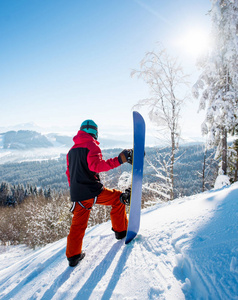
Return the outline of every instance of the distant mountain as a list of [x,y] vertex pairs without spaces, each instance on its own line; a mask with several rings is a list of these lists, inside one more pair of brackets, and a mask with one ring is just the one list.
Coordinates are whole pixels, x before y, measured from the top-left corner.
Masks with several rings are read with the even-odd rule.
[[18,131],[9,131],[5,133],[1,134],[0,134],[2,142],[2,148],[5,149],[13,149],[22,150],[34,148],[41,148],[52,147],[53,145],[45,136],[40,134],[40,133],[34,131],[24,130],[20,130]]
[[0,134],[0,139],[1,143],[0,148],[4,149],[21,150],[26,150],[39,148],[60,147],[64,146],[67,147],[71,147],[73,142],[72,141],[72,137],[59,135],[53,133],[44,135],[35,131],[27,130],[21,130],[17,131],[10,131]]
[[69,136],[60,135],[55,133],[50,133],[45,135],[49,141],[53,144],[54,147],[59,147],[63,146],[68,147],[72,147],[73,143],[73,137]]
[[[11,130],[4,133],[0,133],[0,149],[20,150],[27,150],[41,148],[48,148],[52,147],[54,148],[65,147],[69,148],[73,146],[73,136],[66,136],[54,133],[44,134],[35,131],[29,130],[21,130],[15,131]],[[100,146],[103,148],[118,148],[131,147],[131,144],[127,141],[117,140],[113,140],[109,138],[100,138]]]
[[[39,132],[35,130],[11,130],[0,134],[0,149],[7,150],[26,150],[44,148],[63,148],[61,147],[70,148],[73,146],[73,136],[58,134],[60,133],[50,133],[44,134]],[[133,147],[132,136],[128,134],[129,135],[125,135],[110,137],[112,136],[102,137],[99,138],[100,146],[102,149],[125,148],[129,148]],[[194,138],[185,138],[180,140],[180,145],[189,145],[200,144],[201,140]],[[146,140],[146,146],[155,146],[155,141],[152,136],[147,135]],[[164,146],[163,141],[157,140],[156,142],[156,146]]]
[[10,131],[18,131],[22,130],[26,131],[28,130],[30,131],[43,132],[43,128],[42,128],[36,124],[32,122],[28,122],[30,123],[25,123],[9,126],[4,127],[0,127],[0,134],[3,133]]

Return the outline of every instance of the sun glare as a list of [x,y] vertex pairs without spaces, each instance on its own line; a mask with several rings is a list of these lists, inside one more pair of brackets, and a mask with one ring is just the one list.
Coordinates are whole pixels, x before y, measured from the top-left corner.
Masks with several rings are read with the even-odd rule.
[[176,42],[177,46],[179,46],[180,50],[191,55],[196,56],[196,57],[205,53],[209,48],[209,33],[204,30],[196,28],[191,29],[186,32],[178,38]]

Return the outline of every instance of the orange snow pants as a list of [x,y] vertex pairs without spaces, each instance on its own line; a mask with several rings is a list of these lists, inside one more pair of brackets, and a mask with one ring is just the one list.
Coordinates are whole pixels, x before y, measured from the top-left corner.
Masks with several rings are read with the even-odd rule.
[[[80,254],[82,250],[83,239],[87,226],[90,214],[90,210],[86,210],[86,209],[82,207],[76,202],[75,208],[74,208],[72,221],[69,234],[67,238],[67,242],[66,253],[67,258]],[[121,192],[115,189],[111,190],[106,188],[104,188],[97,198],[97,204],[111,206],[112,208],[110,214],[111,219],[112,227],[114,231],[121,232],[127,230],[128,222],[127,216],[126,214],[125,205],[120,202],[120,198]],[[87,209],[93,206],[94,198],[81,202]]]

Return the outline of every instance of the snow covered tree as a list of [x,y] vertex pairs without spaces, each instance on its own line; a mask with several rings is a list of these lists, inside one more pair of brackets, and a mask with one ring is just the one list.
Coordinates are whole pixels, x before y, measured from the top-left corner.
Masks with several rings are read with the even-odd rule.
[[203,71],[194,86],[194,96],[200,99],[200,103],[199,110],[206,110],[206,114],[205,119],[202,125],[202,133],[208,136],[208,147],[217,147],[217,157],[221,157],[221,169],[223,174],[227,174],[227,136],[233,132],[238,122],[238,33],[238,2],[234,0],[212,0],[212,7],[210,13],[212,24],[212,28],[211,37],[213,41],[210,52],[200,60],[199,65]]
[[123,191],[131,186],[131,179],[132,175],[131,172],[128,172],[124,171],[121,175],[118,180],[118,186],[119,190]]
[[229,160],[228,169],[228,175],[231,179],[232,182],[238,181],[238,139],[236,139],[235,141],[234,139],[232,146],[228,148],[228,156]]
[[166,138],[169,146],[171,147],[170,164],[170,199],[174,199],[174,165],[176,148],[178,144],[180,135],[179,120],[181,107],[187,97],[183,95],[182,90],[183,86],[188,85],[187,76],[184,75],[182,68],[177,59],[171,57],[165,49],[160,49],[156,52],[152,51],[147,53],[142,61],[141,60],[140,70],[134,70],[131,75],[138,75],[138,78],[142,78],[149,86],[152,97],[147,99],[140,100],[135,107],[141,108],[140,107],[145,106],[149,108],[149,119],[156,125]]
[[152,176],[156,177],[158,179],[156,181],[143,186],[143,188],[154,193],[158,196],[158,198],[164,201],[166,201],[170,200],[170,193],[172,189],[172,186],[170,176],[171,166],[170,153],[158,152],[157,153],[154,164],[148,160],[148,164],[150,168],[154,173]]
[[216,164],[214,159],[215,155],[214,148],[212,150],[214,151],[208,151],[207,146],[206,144],[205,144],[202,167],[201,171],[197,171],[198,176],[201,177],[202,181],[202,192],[203,192],[207,189],[207,185],[210,189],[211,185],[215,182],[217,176],[217,172],[213,172],[216,168],[217,164]]
[[50,202],[48,198],[37,196],[39,197],[30,197],[25,201],[21,207],[23,213],[24,219],[26,224],[24,229],[25,233],[23,239],[24,243],[31,247],[42,246],[60,239],[67,235],[70,227],[71,221],[71,213],[69,212],[70,204],[69,198],[60,194],[56,194],[52,197]]

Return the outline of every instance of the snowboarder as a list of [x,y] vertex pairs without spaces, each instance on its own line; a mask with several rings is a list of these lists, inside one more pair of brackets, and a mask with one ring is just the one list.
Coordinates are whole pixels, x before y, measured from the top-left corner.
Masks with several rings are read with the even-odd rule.
[[117,157],[104,160],[97,140],[98,136],[98,127],[94,121],[90,120],[85,120],[81,125],[80,129],[77,134],[73,139],[74,145],[67,154],[67,169],[66,173],[70,188],[70,196],[73,203],[71,210],[73,215],[70,231],[67,240],[66,255],[69,262],[69,266],[75,267],[80,260],[84,258],[85,254],[82,249],[83,238],[86,230],[91,208],[95,203],[103,205],[108,205],[112,207],[110,215],[112,224],[112,229],[115,233],[116,239],[121,239],[126,236],[128,221],[125,208],[125,205],[129,205],[130,201],[130,191],[126,190],[125,193],[115,189],[112,190],[104,187],[99,178],[99,173],[107,171],[117,167],[126,162],[132,163],[132,149],[124,149]]

